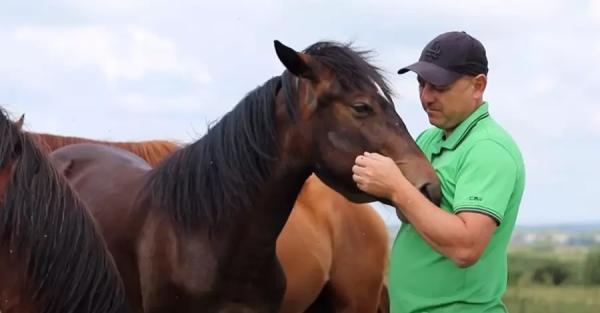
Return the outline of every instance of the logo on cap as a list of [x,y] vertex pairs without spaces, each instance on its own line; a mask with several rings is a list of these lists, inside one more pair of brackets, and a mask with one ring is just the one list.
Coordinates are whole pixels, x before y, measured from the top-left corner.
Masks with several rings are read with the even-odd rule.
[[440,46],[439,41],[435,41],[431,46],[426,49],[425,54],[427,60],[433,60],[437,59],[440,55],[441,54],[441,50]]

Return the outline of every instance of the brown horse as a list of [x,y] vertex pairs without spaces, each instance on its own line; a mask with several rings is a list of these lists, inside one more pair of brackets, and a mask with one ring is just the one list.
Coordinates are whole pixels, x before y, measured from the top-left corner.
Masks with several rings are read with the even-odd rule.
[[[386,228],[378,214],[368,204],[353,204],[322,183],[316,176],[312,175],[307,179],[288,220],[277,240],[276,251],[286,276],[287,286],[283,301],[281,313],[300,313],[309,310],[316,312],[339,312],[374,313],[379,309],[382,313],[388,311],[388,302],[380,300],[380,294],[385,298],[388,292],[383,284],[388,255],[388,236]],[[70,144],[87,143],[95,143],[119,147],[134,153],[153,165],[159,162],[181,147],[178,143],[158,140],[139,142],[122,142],[102,141],[80,137],[62,136],[52,134],[28,132],[31,136],[50,152]],[[356,251],[361,251],[365,257],[356,258]],[[322,306],[329,306],[328,310]]]
[[91,217],[63,178],[54,168],[32,139],[20,131],[20,126],[11,122],[4,111],[0,109],[0,184],[0,313],[123,313],[128,312],[124,287],[114,263]]
[[305,183],[287,223],[278,239],[277,254],[284,270],[288,284],[281,312],[288,313],[313,312],[378,312],[378,309],[387,313],[386,303],[380,303],[381,296],[388,293],[384,283],[388,257],[388,234],[382,219],[368,204],[353,204],[319,181],[315,176],[311,176]]
[[377,70],[364,57],[347,46],[331,43],[317,43],[300,54],[276,41],[276,52],[287,70],[250,93],[200,140],[176,152],[154,169],[140,158],[126,151],[105,146],[84,144],[64,147],[51,154],[98,220],[124,279],[131,305],[135,310],[149,312],[278,312],[285,288],[285,278],[276,256],[275,245],[300,190],[311,172],[315,172],[323,181],[353,201],[374,201],[372,197],[359,191],[351,178],[351,168],[357,155],[365,151],[376,151],[394,158],[409,180],[435,201],[439,201],[439,183],[435,173],[414,142],[393,107],[386,83]]
[[174,141],[162,140],[153,140],[134,142],[103,141],[79,137],[61,136],[52,134],[28,132],[41,146],[43,148],[50,152],[62,147],[74,144],[85,143],[101,144],[104,145],[111,146],[127,150],[143,158],[150,166],[154,167],[167,156],[183,146],[179,143]]

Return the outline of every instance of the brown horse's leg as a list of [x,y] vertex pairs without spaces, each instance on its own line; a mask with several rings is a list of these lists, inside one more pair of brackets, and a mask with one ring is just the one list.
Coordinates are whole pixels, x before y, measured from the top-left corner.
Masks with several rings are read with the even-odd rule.
[[355,271],[354,273],[349,273],[341,274],[337,277],[333,277],[331,282],[333,298],[333,304],[335,308],[334,312],[339,313],[377,313],[382,291],[382,277],[366,277],[366,275],[357,275]]
[[304,313],[307,309],[316,299],[328,280],[332,256],[330,239],[321,224],[312,213],[311,208],[297,202],[286,224],[277,241],[277,254],[286,276],[286,289],[280,313]]
[[378,307],[377,313],[389,313],[390,311],[390,307],[389,293],[388,288],[386,282],[382,287],[380,301]]
[[305,313],[334,313],[334,296],[330,285],[326,284],[322,289],[320,294],[307,310],[306,309]]

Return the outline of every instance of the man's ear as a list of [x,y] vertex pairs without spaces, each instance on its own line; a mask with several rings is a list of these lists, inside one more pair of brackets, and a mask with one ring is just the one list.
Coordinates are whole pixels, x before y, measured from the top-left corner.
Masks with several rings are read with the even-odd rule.
[[476,76],[475,77],[473,81],[474,93],[473,97],[477,99],[479,99],[483,98],[483,94],[486,88],[487,84],[487,76],[484,74],[480,74]]

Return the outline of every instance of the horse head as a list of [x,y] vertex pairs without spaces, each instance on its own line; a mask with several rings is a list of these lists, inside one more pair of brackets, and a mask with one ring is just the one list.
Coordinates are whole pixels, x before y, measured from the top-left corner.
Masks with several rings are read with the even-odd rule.
[[312,162],[311,167],[319,178],[350,200],[356,202],[367,202],[377,200],[359,190],[352,178],[352,168],[356,157],[366,151],[379,153],[392,158],[411,183],[418,188],[433,202],[440,203],[440,186],[436,173],[409,133],[404,123],[395,110],[390,89],[385,79],[378,68],[370,64],[367,57],[368,52],[353,50],[350,46],[331,42],[319,42],[299,53],[275,40],[275,50],[280,60],[292,76],[289,85],[296,89],[296,98],[291,100],[296,105],[295,127],[290,128],[284,141],[289,147],[291,159],[296,159],[301,155]]

